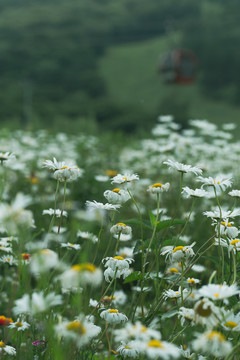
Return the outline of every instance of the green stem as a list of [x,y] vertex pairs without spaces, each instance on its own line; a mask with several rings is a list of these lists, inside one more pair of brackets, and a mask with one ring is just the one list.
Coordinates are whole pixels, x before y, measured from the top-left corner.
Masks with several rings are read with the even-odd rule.
[[56,213],[57,199],[57,197],[59,189],[59,185],[60,183],[58,179],[55,193],[54,211],[54,213],[49,226],[48,233],[51,231],[54,221]]
[[178,237],[179,239],[180,237],[184,232],[190,220],[190,219],[193,209],[196,199],[197,198],[194,198],[192,204],[189,215],[185,224]]
[[236,282],[237,273],[236,268],[236,256],[235,258],[236,254],[235,256],[234,251],[232,251],[233,263],[233,272],[234,270],[232,285]]
[[58,235],[60,232],[62,222],[63,214],[65,204],[66,194],[66,188],[67,182],[65,179],[64,186],[64,190],[63,201],[61,213],[59,222],[58,231]]

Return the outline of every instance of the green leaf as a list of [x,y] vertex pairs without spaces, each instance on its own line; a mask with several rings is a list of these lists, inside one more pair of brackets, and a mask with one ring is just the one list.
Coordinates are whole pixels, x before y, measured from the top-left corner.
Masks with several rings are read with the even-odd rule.
[[149,218],[150,216],[150,221],[152,225],[152,227],[154,227],[156,223],[156,218],[153,213],[149,210],[148,209]]
[[171,238],[173,239],[168,239],[163,242],[162,246],[186,246],[186,242],[183,241],[177,238]]
[[142,273],[140,271],[136,271],[132,273],[129,276],[128,275],[124,281],[124,285],[125,284],[138,280],[141,280],[142,278]]
[[160,221],[157,226],[157,231],[159,231],[163,229],[168,228],[170,226],[172,226],[180,224],[184,225],[186,221],[185,220],[175,219],[173,220],[168,220]]
[[168,312],[162,315],[161,319],[164,319],[162,320],[170,318],[176,315],[177,313],[178,315],[178,310],[176,309],[174,310],[168,311]]
[[[137,225],[141,226],[141,221],[138,219],[131,219],[127,220],[122,220],[122,222],[128,225]],[[150,224],[145,223],[147,222],[142,222],[142,226],[147,229],[152,230],[152,226],[151,228]]]

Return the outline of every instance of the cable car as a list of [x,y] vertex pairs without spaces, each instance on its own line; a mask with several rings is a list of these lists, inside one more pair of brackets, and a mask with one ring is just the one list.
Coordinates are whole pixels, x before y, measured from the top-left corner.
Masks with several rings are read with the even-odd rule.
[[192,84],[195,80],[196,73],[198,62],[197,58],[193,52],[189,50],[185,49],[175,49],[164,54],[160,60],[159,71],[165,83],[186,84]]

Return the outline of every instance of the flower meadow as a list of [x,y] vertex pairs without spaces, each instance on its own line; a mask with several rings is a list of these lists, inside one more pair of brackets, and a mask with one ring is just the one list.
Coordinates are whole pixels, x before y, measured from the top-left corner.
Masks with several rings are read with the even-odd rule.
[[105,143],[103,138],[82,134],[72,136],[61,133],[54,136],[42,131],[35,133],[20,131],[2,133],[0,141],[0,257],[1,277],[0,288],[0,359],[90,360],[103,359],[213,359],[239,359],[240,339],[239,265],[240,237],[240,189],[239,174],[240,142],[234,139],[235,124],[227,123],[220,128],[206,120],[191,120],[187,129],[180,130],[171,115],[160,116],[148,139],[114,145],[114,133],[111,142]]

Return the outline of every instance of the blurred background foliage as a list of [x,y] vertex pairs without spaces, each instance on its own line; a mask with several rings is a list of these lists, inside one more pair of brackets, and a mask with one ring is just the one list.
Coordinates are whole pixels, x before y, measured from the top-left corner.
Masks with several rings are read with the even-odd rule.
[[[1,124],[5,127],[19,127],[31,129],[47,128],[59,131],[75,132],[82,128],[88,131],[124,130],[128,132],[149,130],[155,122],[157,115],[171,113],[184,127],[188,118],[205,118],[222,123],[226,121],[238,121],[239,116],[240,76],[239,68],[240,58],[240,49],[238,45],[240,33],[239,19],[240,5],[239,0],[204,0],[196,2],[189,0],[151,0],[145,1],[131,0],[22,0],[0,0],[0,87],[0,114]],[[196,81],[190,85],[164,84],[158,71],[159,59],[165,52],[175,48],[186,48],[192,50],[198,58],[199,67]]]

